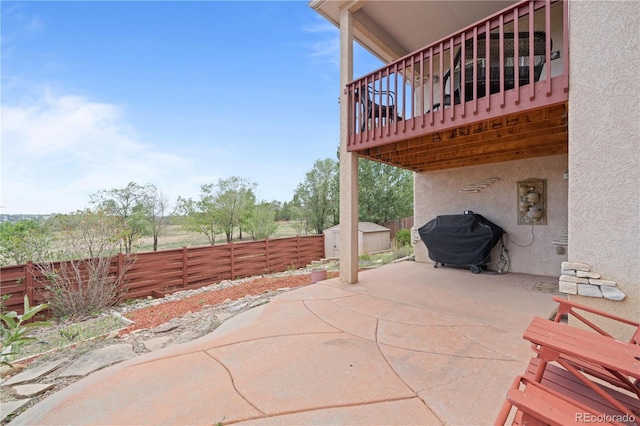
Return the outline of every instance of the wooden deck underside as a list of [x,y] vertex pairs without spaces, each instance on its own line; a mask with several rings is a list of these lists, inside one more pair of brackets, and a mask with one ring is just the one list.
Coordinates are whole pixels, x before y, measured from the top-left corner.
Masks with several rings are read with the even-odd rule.
[[417,172],[421,172],[486,164],[568,153],[568,107],[567,102],[560,104],[491,119],[420,136],[380,146],[356,151],[360,156]]

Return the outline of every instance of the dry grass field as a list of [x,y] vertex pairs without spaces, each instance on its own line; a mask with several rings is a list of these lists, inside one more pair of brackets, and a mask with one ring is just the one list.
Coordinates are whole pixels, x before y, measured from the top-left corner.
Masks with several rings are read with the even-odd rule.
[[[208,239],[204,234],[186,231],[179,225],[168,225],[163,231],[158,240],[158,250],[176,249],[184,247],[194,247],[198,246],[209,245]],[[298,235],[293,222],[278,222],[278,228],[275,233],[271,238],[277,238],[290,237]],[[153,241],[152,237],[145,237],[139,240],[135,248],[135,252],[144,252],[153,250]],[[216,236],[216,244],[226,244],[226,238],[223,233]],[[247,233],[243,233],[243,241],[250,241],[252,237]],[[240,242],[238,231],[234,232],[234,242]]]

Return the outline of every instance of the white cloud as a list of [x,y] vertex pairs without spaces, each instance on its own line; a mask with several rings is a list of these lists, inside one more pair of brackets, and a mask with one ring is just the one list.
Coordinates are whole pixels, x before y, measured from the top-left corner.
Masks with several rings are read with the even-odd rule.
[[35,16],[37,17],[31,17],[26,27],[29,32],[40,32],[44,27],[43,23],[42,22],[39,17]]
[[162,152],[154,145],[139,142],[134,130],[126,122],[121,106],[91,101],[77,96],[60,96],[46,92],[42,97],[28,104],[12,105],[2,104],[2,213],[36,213],[67,212],[89,206],[89,195],[100,190],[121,187],[132,181],[142,184],[151,183],[168,192],[174,183],[172,177],[189,169],[190,161],[182,157]]
[[317,60],[329,63],[339,68],[340,54],[340,35],[338,29],[327,21],[323,20],[322,21],[304,28],[305,32],[316,34],[319,39],[310,45],[311,53],[311,57]]

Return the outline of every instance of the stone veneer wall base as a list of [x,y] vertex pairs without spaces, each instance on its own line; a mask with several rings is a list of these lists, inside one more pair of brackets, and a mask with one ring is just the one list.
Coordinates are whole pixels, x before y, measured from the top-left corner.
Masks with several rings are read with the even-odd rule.
[[559,292],[567,294],[576,294],[589,297],[604,298],[615,301],[622,301],[627,295],[619,289],[615,281],[607,279],[601,279],[601,275],[595,271],[591,271],[590,265],[576,262],[563,262],[561,268],[561,275],[559,279]]

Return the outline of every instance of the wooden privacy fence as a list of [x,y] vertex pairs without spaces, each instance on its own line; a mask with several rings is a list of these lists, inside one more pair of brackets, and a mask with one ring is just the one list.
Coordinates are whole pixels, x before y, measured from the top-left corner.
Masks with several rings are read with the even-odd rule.
[[395,220],[390,222],[380,223],[380,225],[386,227],[390,229],[390,237],[392,241],[398,231],[398,230],[405,229],[410,229],[414,224],[414,217],[407,217],[407,218]]
[[[213,284],[224,280],[285,271],[289,269],[304,267],[312,261],[324,258],[324,235],[315,235],[227,244],[222,245],[137,253],[130,255],[134,260],[124,274],[121,284],[122,300],[151,296],[160,297],[168,292],[185,289],[192,289]],[[31,262],[25,265],[8,266],[0,268],[0,294],[3,299],[4,310],[22,313],[23,309],[24,296],[28,295],[31,305],[45,303],[45,294],[46,279]],[[111,259],[110,276],[116,277],[126,261],[126,255],[121,253]]]

